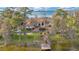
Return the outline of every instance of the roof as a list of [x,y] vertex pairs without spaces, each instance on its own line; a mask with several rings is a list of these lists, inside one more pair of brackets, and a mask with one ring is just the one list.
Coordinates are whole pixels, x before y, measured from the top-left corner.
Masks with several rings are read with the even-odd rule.
[[33,19],[29,19],[24,22],[30,24],[34,22],[34,23],[38,22],[36,23],[45,22],[49,22],[48,19],[44,18],[31,18]]

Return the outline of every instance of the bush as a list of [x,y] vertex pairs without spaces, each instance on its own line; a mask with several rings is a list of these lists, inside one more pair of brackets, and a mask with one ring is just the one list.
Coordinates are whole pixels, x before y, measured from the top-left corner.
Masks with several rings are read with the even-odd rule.
[[79,40],[74,40],[73,43],[74,47],[79,50]]
[[3,38],[0,34],[0,40],[3,39]]
[[51,46],[53,50],[59,50],[57,51],[64,50],[70,50],[71,44],[70,40],[66,39],[62,36],[59,34],[57,34],[53,36],[50,36],[50,38],[52,41],[52,46]]

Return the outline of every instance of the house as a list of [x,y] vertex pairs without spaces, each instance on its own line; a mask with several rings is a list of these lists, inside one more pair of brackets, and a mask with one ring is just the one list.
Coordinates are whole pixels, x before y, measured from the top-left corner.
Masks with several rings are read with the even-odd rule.
[[24,22],[25,28],[30,30],[37,31],[42,30],[40,29],[45,30],[47,29],[45,28],[49,25],[49,21],[48,18],[33,18],[29,19]]

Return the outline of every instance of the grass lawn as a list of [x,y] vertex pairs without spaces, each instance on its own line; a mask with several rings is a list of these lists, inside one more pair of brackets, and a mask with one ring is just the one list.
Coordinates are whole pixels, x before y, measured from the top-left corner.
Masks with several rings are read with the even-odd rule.
[[0,51],[40,51],[40,48],[28,47],[19,47],[18,45],[18,47],[15,45],[10,45],[8,46],[0,47]]
[[12,37],[12,41],[15,42],[33,42],[35,40],[39,40],[40,36],[40,33],[33,33],[29,35],[25,34],[27,35],[18,35],[15,33],[10,37]]

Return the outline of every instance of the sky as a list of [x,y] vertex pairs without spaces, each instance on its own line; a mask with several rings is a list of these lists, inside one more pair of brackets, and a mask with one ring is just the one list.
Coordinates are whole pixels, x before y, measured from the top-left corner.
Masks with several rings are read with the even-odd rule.
[[[54,14],[57,9],[62,8],[60,7],[31,7],[30,9],[34,10],[33,11],[31,16],[29,17],[36,17],[34,16],[43,17],[49,17]],[[64,10],[72,11],[77,10],[79,10],[79,7],[63,7]]]
[[[79,10],[79,7],[28,7],[32,10],[33,10],[32,14],[27,16],[29,16],[29,18],[33,17],[37,17],[35,16],[40,17],[49,17],[54,14],[57,9],[62,8],[65,10],[71,10],[69,11],[75,10]],[[0,7],[0,11],[1,11],[6,7]]]

